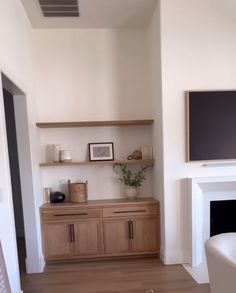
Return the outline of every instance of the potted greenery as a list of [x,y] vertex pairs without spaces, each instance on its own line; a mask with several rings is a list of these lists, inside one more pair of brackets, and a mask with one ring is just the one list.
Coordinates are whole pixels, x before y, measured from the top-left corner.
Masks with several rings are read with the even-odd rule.
[[136,171],[133,171],[127,168],[128,167],[124,164],[118,163],[120,164],[114,164],[113,169],[114,167],[115,172],[120,175],[119,180],[124,183],[124,184],[126,188],[126,194],[129,199],[133,199],[136,198],[137,194],[137,188],[142,186],[143,183],[145,179],[146,179],[145,174],[146,169],[151,166],[147,165],[143,166]]

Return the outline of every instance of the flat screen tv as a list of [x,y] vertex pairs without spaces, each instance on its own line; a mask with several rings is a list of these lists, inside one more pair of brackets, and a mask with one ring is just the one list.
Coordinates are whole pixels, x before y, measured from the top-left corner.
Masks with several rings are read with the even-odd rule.
[[188,137],[188,161],[232,160],[236,160],[236,90],[230,90],[228,91],[191,91],[187,92],[187,115]]

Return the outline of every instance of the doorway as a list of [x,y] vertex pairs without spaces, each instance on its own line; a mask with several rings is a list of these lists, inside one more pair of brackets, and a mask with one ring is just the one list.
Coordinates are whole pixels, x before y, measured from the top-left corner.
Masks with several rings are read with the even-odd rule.
[[24,224],[23,211],[22,200],[21,183],[20,174],[18,152],[17,141],[16,126],[14,104],[13,95],[3,87],[3,94],[5,115],[7,136],[8,150],[10,168],[11,182],[13,202],[14,214],[15,221],[16,237],[18,254],[18,258],[20,273],[25,273],[26,271],[25,261],[26,257],[25,237]]
[[[36,206],[37,202],[36,197],[38,194],[40,185],[39,178],[40,177],[39,170],[35,164],[33,169],[32,165],[37,155],[37,137],[36,128],[31,127],[32,120],[31,113],[27,109],[28,107],[26,94],[8,78],[5,74],[1,72],[1,78],[0,83],[3,90],[4,94],[8,99],[7,103],[9,103],[11,109],[14,109],[15,137],[12,143],[8,144],[9,161],[8,168],[9,176],[11,180],[9,182],[12,186],[11,190],[12,194],[13,209],[15,221],[17,226],[15,230],[17,234],[24,237],[23,242],[19,243],[22,254],[19,253],[20,262],[23,262],[23,270],[25,267],[26,273],[39,273],[43,271],[44,265],[44,261],[41,248],[41,240],[38,228],[40,223],[39,212],[38,208]],[[11,163],[11,149],[13,144],[17,146],[18,162],[18,167],[16,168],[17,163]],[[8,122],[6,120],[5,137],[7,138],[6,145],[9,138],[7,126]],[[13,193],[16,189],[17,199],[21,197],[21,201],[15,203],[14,195]],[[22,217],[19,225],[18,221],[18,216]],[[31,123],[27,121],[29,116]],[[15,171],[17,174],[18,180],[15,176]],[[3,102],[3,111],[5,106]],[[12,131],[10,131],[10,135],[12,135]],[[30,133],[32,138],[30,141]],[[2,99],[5,99],[2,94]],[[8,116],[5,111],[5,116]],[[24,241],[25,243],[25,250],[24,247]],[[24,255],[24,249],[26,253]]]

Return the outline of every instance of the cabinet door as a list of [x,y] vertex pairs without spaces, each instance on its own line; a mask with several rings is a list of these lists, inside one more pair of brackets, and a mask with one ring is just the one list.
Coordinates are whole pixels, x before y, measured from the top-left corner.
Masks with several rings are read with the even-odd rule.
[[129,219],[108,219],[110,220],[105,220],[103,221],[103,225],[104,253],[107,254],[122,254],[129,253],[131,249],[130,234],[129,227],[129,223],[130,223]]
[[134,229],[133,227],[134,232],[133,241],[133,251],[136,252],[159,252],[159,247],[160,243],[159,238],[159,225],[157,217],[144,217],[142,218],[134,218],[133,221]]
[[73,251],[72,247],[73,245],[71,241],[70,224],[66,223],[46,223],[43,228],[44,240],[44,250],[45,258],[53,258],[58,259],[71,256]]
[[76,222],[72,225],[74,225],[74,255],[80,256],[92,255],[96,255],[100,254],[101,250],[100,237],[100,224],[99,220],[94,219],[96,220],[88,220]]

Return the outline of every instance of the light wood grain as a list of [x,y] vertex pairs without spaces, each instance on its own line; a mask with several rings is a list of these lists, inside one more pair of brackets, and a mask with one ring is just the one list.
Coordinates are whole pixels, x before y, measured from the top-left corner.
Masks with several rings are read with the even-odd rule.
[[155,205],[141,205],[143,206],[138,205],[122,207],[117,207],[115,206],[111,207],[107,207],[103,208],[103,217],[115,217],[134,216],[152,215],[156,215],[159,213],[157,204],[153,204]]
[[44,256],[47,258],[68,258],[72,256],[73,250],[70,233],[69,224],[65,223],[47,223],[43,225],[44,245]]
[[52,265],[47,265],[44,273],[38,274],[22,275],[22,288],[25,293],[144,293],[149,289],[154,289],[156,293],[210,293],[210,289],[208,284],[204,285],[197,284],[190,276],[181,265],[176,265],[166,266],[162,265],[160,261],[156,259],[141,259],[137,260],[106,261],[74,264]]
[[144,119],[140,120],[120,120],[100,121],[85,121],[65,122],[46,122],[36,123],[36,126],[40,128],[62,128],[81,127],[96,127],[115,126],[131,126],[146,125],[150,125],[154,123],[154,119]]
[[185,110],[186,114],[185,117],[186,133],[186,161],[189,162],[190,162],[190,140],[189,125],[190,121],[189,120],[189,92],[186,92],[185,95]]
[[97,208],[87,208],[83,207],[81,208],[77,207],[76,209],[71,207],[70,209],[63,210],[55,208],[52,210],[43,210],[41,214],[42,219],[44,222],[53,221],[69,220],[72,221],[78,219],[95,218],[99,218],[100,216],[100,210]]
[[74,245],[74,255],[80,256],[84,255],[88,256],[89,255],[98,255],[101,253],[100,234],[101,236],[100,227],[100,221],[98,220],[88,220],[86,221],[79,221],[74,223],[75,242]]
[[[160,245],[159,202],[151,198],[144,198],[132,201],[126,199],[110,200],[90,201],[86,203],[79,203],[45,204],[40,209],[42,228],[42,235],[44,247],[44,255],[47,262],[68,260],[69,261],[78,260],[86,258],[101,258],[109,256],[141,255],[148,254],[158,254]],[[140,233],[144,233],[143,237]],[[136,241],[140,241],[139,245]]]
[[104,220],[103,223],[103,229],[104,253],[107,254],[113,255],[118,254],[126,254],[131,252],[131,243],[129,237],[128,225],[129,219],[115,219],[110,220]]
[[141,198],[137,198],[133,200],[130,200],[126,198],[111,199],[93,200],[89,200],[85,203],[73,203],[69,202],[57,203],[47,203],[43,204],[40,208],[41,212],[46,211],[64,211],[74,209],[79,209],[100,207],[109,207],[118,206],[122,207],[131,206],[139,206],[141,207],[145,205],[152,205],[150,206],[157,205],[159,210],[159,208],[160,203],[156,199],[149,197],[143,197]]
[[159,233],[156,232],[159,231],[159,222],[157,217],[143,217],[141,218],[135,218],[133,222],[134,228],[133,249],[136,252],[151,252],[151,251],[155,252],[159,252],[160,244]]

